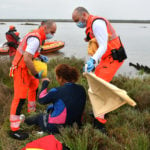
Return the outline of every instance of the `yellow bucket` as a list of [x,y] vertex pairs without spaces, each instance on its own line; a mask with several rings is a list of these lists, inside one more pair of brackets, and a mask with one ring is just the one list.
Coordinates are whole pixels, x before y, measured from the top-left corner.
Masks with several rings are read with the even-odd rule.
[[[33,63],[36,71],[39,72],[43,70],[44,72],[42,74],[43,79],[45,77],[47,77],[47,64],[39,60],[33,60]],[[29,73],[31,74],[30,70]]]

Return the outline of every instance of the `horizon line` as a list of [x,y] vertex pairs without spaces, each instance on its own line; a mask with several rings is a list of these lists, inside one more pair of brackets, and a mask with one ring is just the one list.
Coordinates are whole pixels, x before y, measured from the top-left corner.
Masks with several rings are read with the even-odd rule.
[[[150,20],[144,20],[130,19],[108,19],[110,22],[115,23],[150,23]],[[40,22],[44,20],[49,20],[47,19],[0,19],[0,22]],[[51,19],[54,20],[56,22],[73,22],[73,20],[71,19]]]

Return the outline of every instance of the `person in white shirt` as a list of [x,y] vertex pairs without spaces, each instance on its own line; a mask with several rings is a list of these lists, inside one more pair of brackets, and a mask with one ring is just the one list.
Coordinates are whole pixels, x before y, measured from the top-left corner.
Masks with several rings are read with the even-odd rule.
[[[42,76],[43,71],[37,72],[35,68],[33,63],[33,59],[39,57],[42,61],[47,62],[48,58],[47,57],[40,54],[40,44],[41,46],[44,40],[52,38],[54,34],[56,31],[56,24],[53,20],[48,20],[41,26],[37,29],[32,32],[29,32],[23,39],[20,43],[13,61],[12,60],[12,65],[10,69],[10,76],[13,77],[14,83],[14,97],[12,101],[10,113],[10,129],[11,127],[10,136],[12,137],[19,140],[23,140],[27,138],[28,134],[23,132],[18,129],[20,129],[21,117],[20,119],[22,108],[23,104],[24,105],[27,95],[28,97],[28,112],[34,112],[36,109],[36,91],[38,87],[39,83],[39,80]],[[29,72],[30,69],[31,75]]]
[[[85,28],[86,26],[86,36],[85,41],[90,41],[94,39],[96,39],[96,40],[98,47],[94,54],[92,53],[90,58],[86,63],[87,68],[84,68],[84,72],[86,69],[88,73],[95,70],[95,75],[103,79],[108,82],[110,82],[114,76],[117,71],[123,63],[124,61],[127,57],[123,46],[121,42],[114,29],[108,20],[102,17],[96,16],[91,15],[84,7],[78,7],[73,11],[72,16],[73,20],[79,28]],[[106,122],[103,115],[97,120],[103,124],[107,123]],[[95,65],[98,64],[97,66]]]

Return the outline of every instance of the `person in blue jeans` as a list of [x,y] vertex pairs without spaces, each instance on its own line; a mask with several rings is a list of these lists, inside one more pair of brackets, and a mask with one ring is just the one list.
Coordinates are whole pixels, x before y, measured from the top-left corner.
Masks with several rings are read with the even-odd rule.
[[25,121],[28,125],[32,125],[35,124],[39,126],[44,131],[50,133],[58,133],[59,131],[58,132],[59,127],[69,125],[71,125],[76,122],[80,127],[81,123],[81,120],[85,106],[86,100],[86,93],[84,87],[76,83],[79,77],[79,74],[76,68],[70,66],[66,64],[61,64],[57,66],[56,65],[55,71],[56,75],[56,79],[60,85],[59,87],[54,88],[50,89],[47,93],[47,88],[50,82],[48,78],[43,79],[41,90],[40,95],[39,93],[39,98],[38,102],[41,104],[50,104],[47,108],[47,113],[39,114],[38,115],[26,118]]

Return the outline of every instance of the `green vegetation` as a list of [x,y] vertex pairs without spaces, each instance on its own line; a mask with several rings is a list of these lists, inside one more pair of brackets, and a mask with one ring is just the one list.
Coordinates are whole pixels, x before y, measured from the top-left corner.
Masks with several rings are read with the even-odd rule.
[[[92,110],[88,97],[87,100],[86,109],[84,114],[83,125],[80,130],[75,123],[73,127],[68,127],[60,129],[61,134],[55,136],[61,141],[65,143],[72,150],[150,150],[150,87],[150,77],[136,78],[132,78],[120,75],[113,79],[112,83],[120,88],[125,89],[132,98],[137,102],[137,106],[133,109],[131,106],[125,105],[114,111],[108,114],[108,122],[106,126],[107,130],[107,135],[103,134],[97,129],[93,128],[93,120],[89,114]],[[0,143],[0,150],[18,150],[25,146],[25,144],[44,135],[37,135],[38,128],[34,126],[27,126],[22,124],[21,128],[30,133],[30,137],[24,141],[18,141],[10,138],[7,133],[9,130],[9,113],[11,102],[13,95],[13,81],[8,75],[10,63],[6,63],[0,65],[0,109],[0,136],[1,134]],[[48,67],[48,76],[51,80],[50,88],[58,86],[58,84],[55,79],[54,68],[57,64],[64,63],[77,67],[82,74],[83,61],[73,58],[60,58],[58,59],[53,59],[49,62]],[[85,78],[81,75],[81,79],[80,77],[79,83],[83,85],[87,92],[88,86]],[[45,106],[37,104],[37,112],[45,110]],[[26,115],[30,115],[26,113],[26,105],[24,105],[23,113]]]

